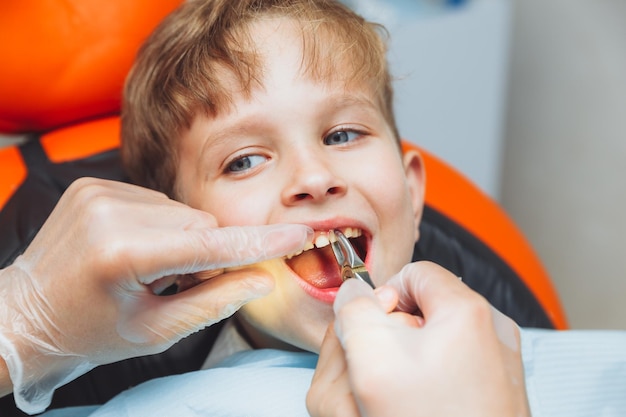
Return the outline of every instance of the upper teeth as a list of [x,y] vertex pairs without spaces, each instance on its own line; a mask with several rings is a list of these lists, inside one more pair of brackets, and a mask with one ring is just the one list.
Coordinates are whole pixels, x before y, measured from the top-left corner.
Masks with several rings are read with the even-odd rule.
[[[294,257],[299,255],[305,251],[315,248],[321,248],[329,245],[331,240],[329,233],[326,231],[319,231],[321,232],[316,232],[314,237],[311,242],[307,242],[304,248],[296,253],[287,256],[287,259],[290,259]],[[357,228],[348,227],[340,229],[343,234],[348,238],[353,238],[358,237],[362,235],[362,230]]]

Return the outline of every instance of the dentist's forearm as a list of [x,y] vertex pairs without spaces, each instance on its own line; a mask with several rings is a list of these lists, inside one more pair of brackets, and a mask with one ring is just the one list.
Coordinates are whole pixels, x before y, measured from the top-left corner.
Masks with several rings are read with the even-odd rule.
[[4,360],[0,356],[0,398],[4,397],[12,392],[12,384],[6,364]]

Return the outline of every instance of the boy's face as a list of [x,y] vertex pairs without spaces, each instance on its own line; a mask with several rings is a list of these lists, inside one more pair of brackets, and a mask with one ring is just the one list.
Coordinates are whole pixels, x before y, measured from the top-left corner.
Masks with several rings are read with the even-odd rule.
[[[254,89],[250,97],[234,94],[232,108],[214,118],[198,116],[181,141],[177,186],[183,202],[213,214],[221,226],[291,223],[307,224],[323,237],[329,229],[354,229],[363,234],[356,245],[363,248],[366,265],[375,284],[381,285],[411,259],[423,202],[422,166],[418,154],[402,155],[373,93],[362,85],[346,86],[342,83],[319,83],[303,75],[301,69],[302,55],[300,34],[286,21],[272,20],[255,25],[252,33],[265,63],[261,87]],[[279,347],[281,341],[306,350],[318,351],[327,327],[333,318],[332,303],[341,281],[330,246],[313,249],[289,260],[281,259],[261,263],[275,276],[275,289],[270,295],[245,305],[238,314],[249,336],[261,345]]]

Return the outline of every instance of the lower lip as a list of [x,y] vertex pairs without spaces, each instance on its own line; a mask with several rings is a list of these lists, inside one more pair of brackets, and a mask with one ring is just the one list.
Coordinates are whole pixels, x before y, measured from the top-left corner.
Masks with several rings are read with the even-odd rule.
[[328,304],[332,304],[335,299],[339,289],[339,287],[323,288],[319,288],[312,285],[305,281],[301,278],[295,274],[296,280],[298,284],[304,291],[306,293],[313,298]]

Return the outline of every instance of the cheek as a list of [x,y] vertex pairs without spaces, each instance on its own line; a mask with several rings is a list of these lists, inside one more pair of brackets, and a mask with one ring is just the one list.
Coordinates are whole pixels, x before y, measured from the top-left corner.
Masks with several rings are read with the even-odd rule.
[[267,224],[270,217],[272,205],[267,196],[267,193],[263,194],[260,190],[241,189],[232,187],[216,187],[210,192],[204,192],[199,200],[199,204],[198,208],[208,212],[214,216],[220,226],[231,226],[260,225]]
[[363,169],[360,173],[360,182],[372,205],[378,211],[378,215],[382,217],[403,215],[399,222],[406,221],[405,212],[412,213],[412,205],[410,195],[406,183],[404,172],[399,162],[397,157],[391,156],[385,158],[381,158],[376,162],[380,169]]
[[182,164],[178,171],[177,184],[178,193],[181,197],[181,201],[193,208],[205,211],[213,215],[220,226],[249,225],[258,225],[267,224],[273,201],[268,196],[272,195],[272,191],[262,186],[250,186],[243,182],[209,181],[198,176],[197,172],[191,169],[191,163]]
[[388,159],[379,160],[385,169],[376,173],[363,173],[365,179],[361,184],[369,202],[375,213],[379,223],[379,235],[376,259],[374,274],[379,283],[387,279],[393,274],[397,272],[407,263],[411,261],[416,235],[417,227],[412,200],[403,168],[396,158],[388,157]]

